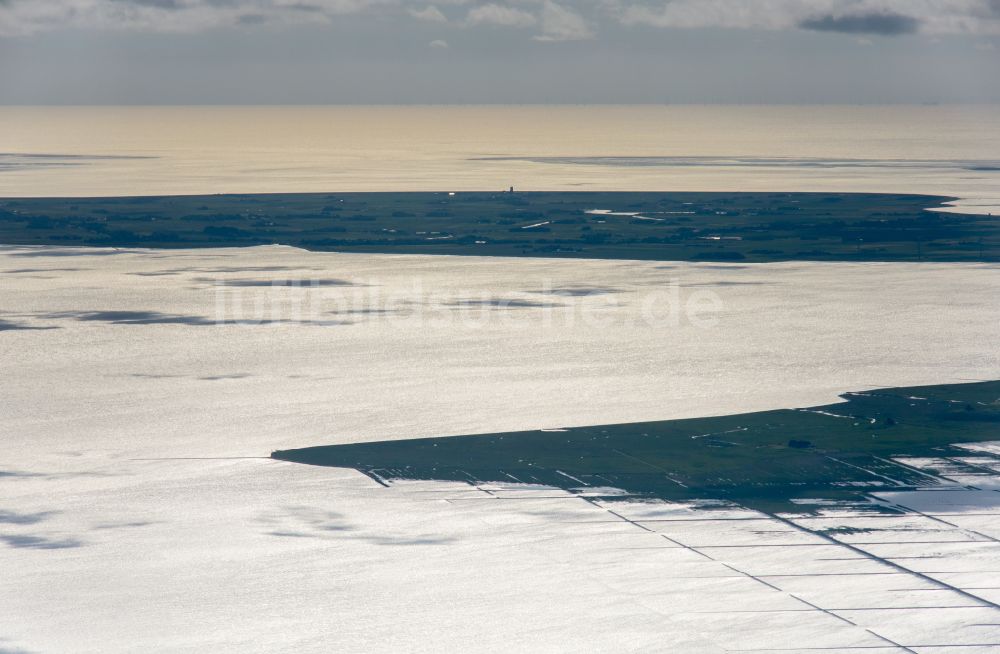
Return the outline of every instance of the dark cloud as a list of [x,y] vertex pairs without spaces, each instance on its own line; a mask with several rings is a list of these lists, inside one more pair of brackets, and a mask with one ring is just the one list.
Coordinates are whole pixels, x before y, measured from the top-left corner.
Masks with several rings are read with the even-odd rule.
[[[34,652],[18,647],[13,647],[7,646],[0,642],[0,647],[0,654],[35,654]],[[6,3],[13,0],[0,0],[0,8]],[[7,639],[0,638],[1,641],[3,641]]]
[[198,377],[199,380],[206,381],[211,381],[226,380],[247,378],[253,376],[248,373],[234,373],[232,374],[223,374],[207,376]]
[[[213,273],[243,273],[260,271],[264,272],[283,271],[316,270],[322,270],[322,268],[312,267],[272,265],[274,266],[216,267],[212,268],[194,267],[169,269],[156,271],[138,272],[132,272],[126,274],[138,276],[167,276],[190,272]],[[198,281],[218,281],[212,279],[198,278]],[[308,285],[308,280],[301,281],[301,285]],[[20,272],[18,271],[6,271],[10,272]],[[279,285],[289,285],[287,283]],[[38,269],[41,271],[46,269]]]
[[17,524],[21,525],[34,524],[47,519],[57,512],[51,511],[46,511],[34,513],[22,513],[6,510],[0,510],[0,523],[7,524]]
[[108,249],[95,248],[59,249],[44,246],[34,249],[9,253],[8,256],[15,257],[63,257],[86,256],[107,256],[125,254],[143,254],[144,250]]
[[[1000,35],[1000,3],[996,0],[841,0],[771,0],[753,3],[729,0],[453,0],[439,2],[399,0],[0,0],[0,47],[7,48],[0,60],[3,102],[18,104],[309,104],[629,103],[646,104],[723,103],[864,103],[995,102],[1000,95],[993,42],[962,43],[962,34],[991,40]],[[920,39],[879,39],[875,47],[859,53],[850,41],[813,43],[801,39],[803,29],[815,34],[896,35],[914,33],[947,37],[930,48]],[[92,160],[0,155],[0,170],[33,170],[39,166],[82,166]],[[652,157],[605,165],[661,165]],[[718,65],[720,61],[741,61],[741,66]]]
[[[82,545],[81,541],[74,539],[54,539],[41,536],[26,534],[0,534],[0,542],[15,548],[40,549],[59,549],[77,547]],[[58,513],[57,511],[45,511],[33,513],[24,513],[7,510],[0,510],[0,524],[13,525],[34,525],[47,520]]]
[[910,16],[896,13],[866,13],[840,16],[828,15],[820,16],[803,20],[799,24],[800,28],[814,31],[891,36],[916,33],[920,26],[920,21]]
[[342,514],[317,508],[301,506],[292,506],[279,509],[262,514],[258,520],[265,528],[264,533],[271,536],[293,538],[339,539],[343,538],[359,540],[376,545],[397,546],[434,545],[449,544],[457,541],[455,537],[432,534],[418,534],[411,536],[401,536],[393,534],[383,534],[363,533],[358,527],[347,522]]
[[116,2],[122,4],[129,4],[144,7],[150,7],[159,9],[176,10],[184,8],[184,5],[178,0],[113,0]]
[[199,326],[244,325],[248,326],[282,324],[295,324],[321,326],[332,326],[353,324],[349,320],[309,320],[273,319],[216,319],[204,316],[162,313],[157,311],[112,311],[73,311],[44,314],[45,319],[73,319],[86,322],[101,322],[118,325],[155,325],[159,324],[174,325]]
[[395,309],[367,308],[358,308],[354,309],[341,310],[330,312],[333,315],[391,315],[400,313],[400,311]]
[[76,539],[71,538],[55,539],[32,535],[22,535],[0,534],[0,541],[11,547],[29,549],[62,549],[80,547],[83,543]]
[[41,330],[55,329],[58,327],[50,326],[32,326],[0,319],[0,332],[5,331]]
[[[704,270],[722,270],[726,271],[731,270],[741,270],[750,269],[752,266],[740,265],[727,265],[705,264],[697,264],[693,267]],[[669,269],[674,268],[673,266],[657,266],[661,269]]]
[[255,271],[278,271],[301,270],[322,270],[322,268],[314,267],[275,265],[267,266],[223,266],[211,268],[197,268],[177,269],[180,271],[189,271],[211,273],[235,273]]
[[98,524],[93,527],[94,530],[111,530],[137,528],[152,525],[157,523],[153,521],[127,521],[129,522],[109,523],[104,523]]
[[497,299],[464,299],[450,303],[450,306],[461,308],[497,308],[501,309],[512,308],[539,308],[558,307],[563,305],[557,303],[541,302],[523,299],[507,299],[499,298]]
[[241,25],[256,25],[264,23],[268,21],[268,17],[262,14],[245,14],[239,16],[237,19],[237,23]]
[[[25,472],[21,471],[7,470],[0,469],[0,479],[7,478],[23,478],[36,477],[43,476],[38,473]],[[4,512],[0,512],[1,515]]]
[[[106,473],[89,472],[47,473],[0,469],[0,479],[21,479],[30,478],[53,479],[67,479],[83,477],[109,477],[114,475]],[[15,512],[0,510],[0,523],[17,524],[32,524],[58,512],[53,511],[30,514],[19,514]]]
[[196,281],[205,282],[212,282],[219,286],[238,287],[287,287],[300,288],[357,286],[357,284],[347,280],[332,278],[282,279],[247,279],[221,280],[206,278],[197,278]]
[[570,297],[584,297],[588,296],[621,293],[623,290],[612,287],[600,286],[568,286],[566,287],[558,287],[546,290],[530,291],[534,293],[547,294]]
[[217,324],[215,320],[200,316],[192,316],[173,314],[169,314],[153,311],[86,311],[84,312],[67,312],[49,315],[50,318],[74,318],[79,321],[96,322],[106,322],[114,324],[134,324],[138,325],[159,324],[171,324],[205,326]]

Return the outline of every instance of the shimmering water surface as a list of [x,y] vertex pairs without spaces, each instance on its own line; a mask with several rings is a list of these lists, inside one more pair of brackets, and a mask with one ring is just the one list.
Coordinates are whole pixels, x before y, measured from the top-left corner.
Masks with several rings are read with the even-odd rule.
[[[895,514],[806,496],[793,514],[769,515],[737,505],[649,502],[597,488],[587,494],[534,485],[406,481],[384,487],[355,471],[268,460],[272,449],[542,428],[556,440],[568,426],[715,415],[829,403],[846,390],[998,378],[999,269],[995,264],[867,263],[713,264],[315,253],[284,247],[172,250],[5,246],[0,255],[0,652],[254,652],[409,651],[553,652],[994,652],[1000,639],[996,574],[1000,561],[998,444],[980,444],[963,457],[907,457],[904,464],[948,479],[938,488],[877,494]],[[957,195],[984,206],[1000,195],[1000,112],[997,108],[491,107],[209,108],[0,108],[0,197],[302,191],[524,189],[901,191]],[[686,297],[711,292],[720,301],[711,326],[649,318],[644,299],[672,286]]]
[[971,203],[1000,198],[1000,106],[855,107],[627,106],[552,106],[388,107],[0,107],[0,196],[109,195],[311,191],[481,190],[513,186],[527,190],[812,190],[920,192],[963,196]]

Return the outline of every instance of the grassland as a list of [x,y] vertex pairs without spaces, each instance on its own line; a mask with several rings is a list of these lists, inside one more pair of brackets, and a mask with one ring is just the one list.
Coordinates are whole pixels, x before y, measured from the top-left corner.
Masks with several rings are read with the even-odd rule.
[[471,192],[465,193],[387,193],[287,194],[97,198],[0,199],[0,244],[178,248],[241,246],[278,243],[316,250],[359,252],[757,262],[797,260],[838,261],[1000,261],[1000,223],[991,217],[926,211],[951,198],[914,195],[813,193],[716,193]]
[[939,483],[934,477],[890,459],[899,456],[946,458],[967,455],[952,444],[1000,439],[1000,381],[978,383],[889,389],[845,394],[843,403],[805,409],[790,409],[720,417],[570,428],[563,431],[533,431],[326,446],[274,452],[273,458],[300,463],[358,469],[376,480],[405,479],[535,483],[570,489],[613,487],[637,495],[671,500],[722,499],[768,510],[787,509],[795,497],[859,501],[873,491],[906,489]]

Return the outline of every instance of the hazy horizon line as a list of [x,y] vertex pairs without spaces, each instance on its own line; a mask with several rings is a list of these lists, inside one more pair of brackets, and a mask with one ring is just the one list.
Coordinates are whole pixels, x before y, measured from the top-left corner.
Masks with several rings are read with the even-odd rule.
[[1000,106],[1000,101],[910,102],[817,102],[813,103],[791,102],[682,102],[527,102],[493,103],[471,102],[465,103],[447,102],[437,103],[415,102],[353,102],[319,103],[220,103],[216,102],[194,103],[34,103],[0,102],[0,108],[53,108],[152,107],[220,107],[224,108],[247,107],[300,107],[304,108],[345,107],[689,107],[704,106],[737,107],[980,107]]

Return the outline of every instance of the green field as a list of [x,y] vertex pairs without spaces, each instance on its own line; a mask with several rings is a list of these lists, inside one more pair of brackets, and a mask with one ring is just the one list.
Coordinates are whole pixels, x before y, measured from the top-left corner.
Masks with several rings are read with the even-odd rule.
[[326,251],[707,261],[1000,261],[1000,224],[992,217],[926,211],[952,198],[914,195],[819,193],[532,192],[528,193],[465,192],[461,193],[374,193],[234,195],[104,198],[0,199],[0,244],[178,248],[244,246],[276,243]]
[[901,455],[942,458],[969,455],[952,444],[1000,440],[1000,381],[978,383],[874,390],[843,395],[846,402],[807,409],[789,409],[720,417],[571,428],[565,431],[532,431],[325,446],[274,452],[272,457],[291,462],[358,469],[376,480],[405,479],[535,483],[570,489],[614,487],[636,495],[671,500],[720,499],[766,510],[790,509],[795,498],[861,501],[872,491],[908,489],[938,483],[937,478],[889,459]]

